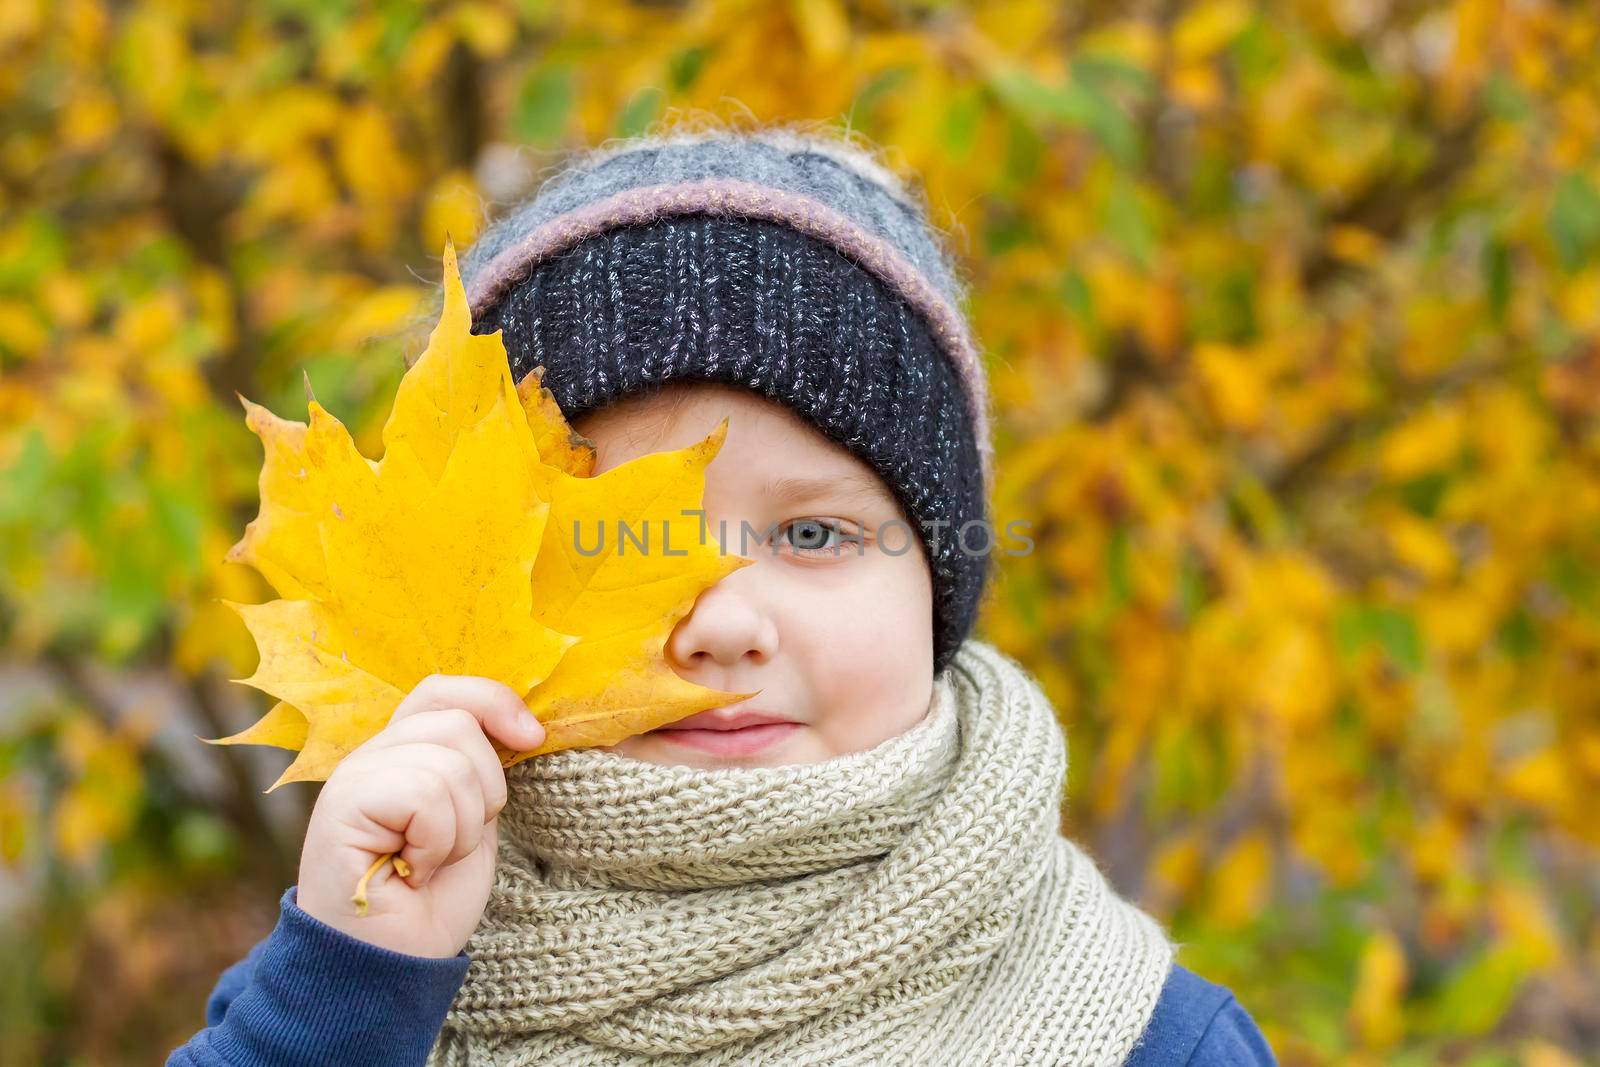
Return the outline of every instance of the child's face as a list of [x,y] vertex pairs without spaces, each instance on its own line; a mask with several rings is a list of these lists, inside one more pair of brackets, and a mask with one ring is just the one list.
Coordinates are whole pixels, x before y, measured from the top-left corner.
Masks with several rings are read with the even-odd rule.
[[[649,452],[687,447],[706,438],[726,415],[730,426],[721,450],[707,468],[704,503],[707,536],[729,553],[741,553],[755,560],[704,591],[667,640],[665,654],[676,672],[699,685],[759,695],[623,740],[613,750],[647,762],[707,768],[807,764],[874,747],[923,719],[932,696],[932,588],[920,539],[875,471],[784,407],[750,391],[711,383],[671,383],[667,390],[682,402],[676,409],[662,397],[630,397],[575,421],[574,428],[597,444],[596,474]],[[761,711],[789,720],[787,724],[718,732],[673,729],[744,711]],[[861,536],[860,548],[829,528]],[[741,522],[750,527],[741,546]]]

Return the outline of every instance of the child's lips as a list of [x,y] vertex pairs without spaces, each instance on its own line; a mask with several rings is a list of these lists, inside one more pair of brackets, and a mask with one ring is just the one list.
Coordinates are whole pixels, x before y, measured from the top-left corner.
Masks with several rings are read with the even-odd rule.
[[790,715],[767,711],[757,708],[734,705],[697,713],[667,724],[659,729],[704,729],[729,730],[761,724],[793,721]]
[[690,729],[660,728],[651,732],[672,742],[715,755],[730,756],[741,756],[754,754],[790,738],[803,725],[795,722],[772,722],[731,729]]

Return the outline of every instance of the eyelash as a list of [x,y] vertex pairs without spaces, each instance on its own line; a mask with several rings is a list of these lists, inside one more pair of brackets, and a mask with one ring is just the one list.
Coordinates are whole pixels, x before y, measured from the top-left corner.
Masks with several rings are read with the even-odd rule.
[[[802,523],[814,524],[839,535],[853,534],[853,530],[847,528],[837,520],[813,518],[802,518],[789,521],[778,528],[780,532]],[[832,556],[843,555],[843,550],[850,542],[841,541],[835,544],[823,547],[805,548],[794,546],[793,551],[804,556],[818,556],[825,555]]]

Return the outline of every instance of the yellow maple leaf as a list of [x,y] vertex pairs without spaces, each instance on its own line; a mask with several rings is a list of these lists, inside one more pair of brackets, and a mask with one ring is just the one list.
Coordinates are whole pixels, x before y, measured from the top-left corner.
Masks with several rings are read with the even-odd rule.
[[[267,792],[289,781],[326,779],[342,758],[384,727],[404,696],[429,673],[481,674],[514,688],[547,730],[545,744],[530,753],[497,748],[503,765],[562,748],[607,745],[687,716],[756,695],[703,688],[676,675],[663,655],[666,639],[703,590],[753,560],[724,553],[704,536],[699,518],[706,469],[726,438],[726,420],[704,440],[685,449],[648,454],[593,478],[594,445],[573,431],[538,371],[514,384],[500,333],[474,336],[452,244],[444,252],[445,304],[425,351],[403,377],[383,432],[384,456],[376,462],[361,456],[344,426],[311,398],[309,423],[287,421],[242,397],[247,423],[264,444],[260,511],[226,558],[254,566],[284,598],[263,604],[224,602],[240,614],[258,645],[260,664],[243,682],[279,700],[249,729],[207,743],[275,745],[299,754]],[[646,540],[645,550],[621,537],[623,527]]]

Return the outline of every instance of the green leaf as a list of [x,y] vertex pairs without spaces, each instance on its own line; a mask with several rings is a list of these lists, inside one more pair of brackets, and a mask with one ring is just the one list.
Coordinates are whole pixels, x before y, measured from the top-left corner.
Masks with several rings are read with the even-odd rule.
[[1106,53],[1085,52],[1072,57],[1071,68],[1074,79],[1102,91],[1121,85],[1126,86],[1136,94],[1142,97],[1155,91],[1156,83],[1150,74],[1117,55]]
[[619,114],[616,125],[616,135],[624,137],[640,136],[659,113],[665,98],[665,92],[657,86],[649,86],[635,93]]
[[1192,621],[1198,613],[1206,595],[1205,582],[1197,549],[1189,545],[1180,558],[1175,597],[1181,619],[1186,623]]
[[62,269],[66,261],[68,236],[62,225],[41,212],[34,212],[14,225],[24,236],[0,258],[0,292],[30,293],[43,278]]
[[1501,647],[1516,660],[1527,660],[1539,647],[1538,630],[1532,617],[1525,606],[1519,605],[1504,618],[1497,629],[1496,638]]
[[1106,576],[1113,609],[1122,607],[1131,599],[1132,591],[1131,566],[1131,540],[1126,527],[1119,524],[1112,530],[1106,562]]
[[713,50],[709,45],[698,44],[683,49],[673,54],[668,61],[668,72],[670,88],[675,92],[681,92],[691,88]]
[[1397,494],[1408,508],[1425,518],[1434,518],[1451,484],[1452,477],[1451,472],[1436,470],[1412,478],[1396,487]]
[[982,101],[978,92],[968,88],[954,94],[947,105],[940,129],[940,141],[945,150],[952,158],[965,159],[969,157],[975,142],[982,116]]
[[1420,629],[1413,618],[1409,615],[1398,611],[1385,610],[1377,613],[1373,619],[1375,636],[1389,658],[1408,673],[1415,674],[1421,670],[1424,657],[1424,647]]
[[1007,205],[995,204],[989,209],[983,234],[985,254],[989,256],[998,256],[1033,239],[1034,234],[1026,214]]
[[1456,1036],[1473,1036],[1487,1033],[1504,1016],[1531,969],[1523,951],[1516,945],[1508,944],[1491,947],[1454,975],[1436,997],[1416,1010],[1414,1017],[1419,1030]]
[[1516,84],[1515,80],[1503,71],[1496,71],[1489,76],[1484,85],[1482,97],[1488,112],[1499,120],[1516,123],[1529,118],[1536,110],[1529,96]]
[[1155,229],[1132,183],[1120,178],[1111,185],[1102,208],[1102,220],[1114,240],[1144,269],[1148,270],[1153,261],[1156,244]]
[[575,98],[572,69],[564,64],[537,69],[523,83],[517,99],[511,129],[521,140],[547,147],[555,143],[564,132]]
[[1510,297],[1512,284],[1509,251],[1504,240],[1494,239],[1487,244],[1484,253],[1485,292],[1492,316],[1497,323],[1503,324]]
[[869,79],[856,93],[852,100],[849,112],[852,123],[868,122],[873,111],[881,100],[910,75],[912,69],[904,64],[885,68]]
[[227,823],[210,813],[195,811],[184,811],[171,829],[171,843],[174,853],[186,870],[195,870],[216,868],[234,857],[234,837]]
[[1589,563],[1579,558],[1570,547],[1560,546],[1551,550],[1545,557],[1545,569],[1546,577],[1568,602],[1592,618],[1600,617],[1600,573]]
[[426,12],[421,6],[393,5],[386,12],[376,53],[385,66],[392,69],[402,58],[407,48],[424,24]]
[[45,491],[51,472],[51,458],[43,433],[36,425],[23,431],[19,452],[0,475],[0,526],[27,521],[38,522],[42,519],[37,503],[47,498]]
[[1411,675],[1421,671],[1424,659],[1424,645],[1419,627],[1410,615],[1392,608],[1356,605],[1344,608],[1335,617],[1333,630],[1336,644],[1342,654],[1348,656],[1369,642],[1377,642],[1394,664]]
[[1094,321],[1093,295],[1085,278],[1076,268],[1070,267],[1063,271],[1059,279],[1057,291],[1067,309],[1083,324],[1092,325]]
[[1600,194],[1581,174],[1569,173],[1558,182],[1548,219],[1548,229],[1557,249],[1562,268],[1570,274],[1583,266],[1600,240]]
[[1043,127],[1060,124],[1085,130],[1123,167],[1137,163],[1139,152],[1138,134],[1131,120],[1116,103],[1096,88],[1090,79],[1076,74],[1065,84],[1057,86],[1045,84],[1021,66],[1008,65],[991,72],[987,84],[1002,104],[1025,121]]

